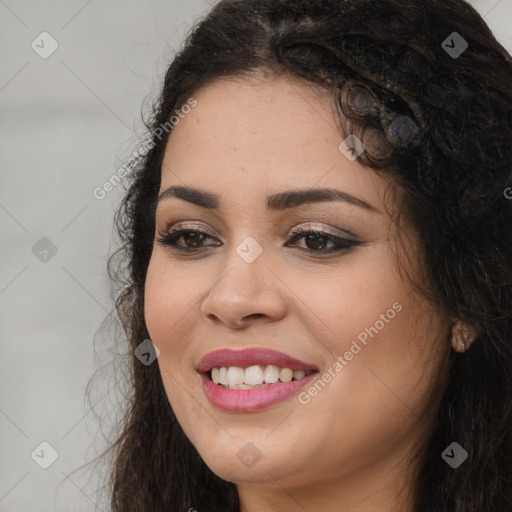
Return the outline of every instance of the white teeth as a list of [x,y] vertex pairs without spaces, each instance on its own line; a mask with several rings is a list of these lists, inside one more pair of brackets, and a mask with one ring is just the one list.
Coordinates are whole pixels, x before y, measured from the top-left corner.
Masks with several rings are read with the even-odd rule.
[[293,372],[293,377],[295,380],[299,380],[305,377],[305,371],[301,370],[296,370],[294,371]]
[[244,383],[244,379],[245,373],[244,369],[240,367],[229,367],[227,371],[227,384],[232,385],[239,385]]
[[258,365],[254,365],[245,369],[244,379],[243,380],[245,384],[252,385],[256,385],[264,383],[263,369]]
[[292,370],[288,368],[281,368],[279,374],[279,379],[283,382],[291,382],[291,381],[293,377],[293,370]]
[[219,384],[226,385],[228,384],[227,375],[227,368],[225,367],[221,367],[219,370]]
[[256,387],[263,387],[280,382],[286,383],[295,380],[299,380],[312,373],[312,371],[294,370],[287,368],[280,368],[274,365],[254,365],[244,369],[240,367],[214,367],[211,371],[211,378],[214,383],[225,387],[237,389],[250,389]]
[[276,383],[279,379],[279,369],[277,366],[271,365],[267,365],[265,369],[264,375],[264,379],[266,383]]

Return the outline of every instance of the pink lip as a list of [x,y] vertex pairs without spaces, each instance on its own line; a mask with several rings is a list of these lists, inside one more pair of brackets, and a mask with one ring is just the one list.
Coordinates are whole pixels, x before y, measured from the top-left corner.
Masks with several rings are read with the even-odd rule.
[[237,390],[224,388],[214,383],[209,378],[206,374],[202,373],[203,388],[208,399],[214,406],[220,409],[231,412],[256,412],[282,401],[296,394],[302,388],[319,374],[315,372],[299,380],[286,383],[276,383],[262,388],[246,389]]
[[[220,349],[209,353],[202,358],[197,368],[202,379],[204,391],[209,401],[217,408],[231,412],[256,412],[282,401],[296,394],[303,387],[317,376],[318,368],[311,364],[299,360],[280,352],[263,348],[247,348],[243,349]],[[293,370],[314,370],[315,372],[299,380],[286,383],[279,382],[260,388],[235,390],[224,388],[214,383],[207,374],[213,367],[223,367],[238,366],[243,368],[258,365],[273,365],[283,368],[289,368]]]
[[274,365],[283,368],[289,368],[293,370],[319,370],[316,366],[296,359],[283,353],[269,349],[263,348],[246,348],[237,350],[231,349],[220,349],[206,354],[201,360],[197,368],[199,372],[206,373],[214,367],[222,367],[237,366],[245,368],[251,366],[260,364],[263,365]]

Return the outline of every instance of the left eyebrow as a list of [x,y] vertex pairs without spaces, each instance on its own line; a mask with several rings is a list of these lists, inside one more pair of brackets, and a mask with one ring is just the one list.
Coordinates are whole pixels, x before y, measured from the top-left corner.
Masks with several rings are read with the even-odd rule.
[[[283,192],[271,195],[267,197],[266,208],[272,211],[280,211],[298,207],[310,203],[333,201],[342,201],[362,208],[373,213],[383,213],[367,202],[348,193],[336,189],[322,188],[316,188],[314,189],[301,189]],[[173,197],[184,200],[204,208],[218,210],[221,205],[221,199],[219,195],[199,189],[186,186],[172,186],[158,195],[158,203],[167,198]]]

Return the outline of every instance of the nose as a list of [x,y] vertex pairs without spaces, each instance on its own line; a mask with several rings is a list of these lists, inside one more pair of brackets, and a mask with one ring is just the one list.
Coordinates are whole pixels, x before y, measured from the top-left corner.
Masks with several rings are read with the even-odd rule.
[[201,313],[211,322],[225,325],[231,329],[243,329],[256,322],[260,324],[277,321],[285,315],[286,311],[285,292],[283,283],[277,279],[275,269],[268,268],[268,261],[263,252],[255,261],[248,263],[234,250],[225,261],[220,275],[212,282],[210,291],[201,305]]

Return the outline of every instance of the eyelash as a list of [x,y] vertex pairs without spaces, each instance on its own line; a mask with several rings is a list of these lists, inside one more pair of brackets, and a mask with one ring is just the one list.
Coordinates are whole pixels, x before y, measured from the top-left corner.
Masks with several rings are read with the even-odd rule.
[[[331,234],[321,230],[316,230],[298,227],[292,230],[289,242],[294,242],[299,239],[311,236],[319,235],[326,238],[331,242],[337,243],[338,247],[327,249],[315,250],[304,248],[298,248],[315,255],[330,254],[348,252],[352,248],[363,243],[355,239],[340,237]],[[203,231],[187,227],[183,227],[158,233],[157,242],[162,246],[171,248],[171,250],[183,253],[196,253],[203,252],[208,249],[204,247],[194,248],[188,248],[179,246],[175,243],[185,234],[189,234],[193,233],[199,235],[206,235],[207,238],[214,238]]]

